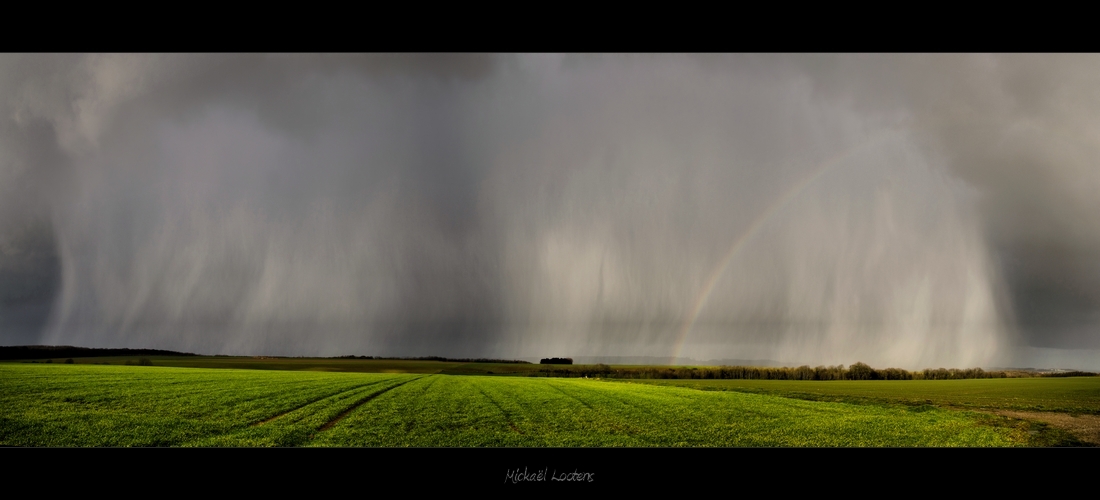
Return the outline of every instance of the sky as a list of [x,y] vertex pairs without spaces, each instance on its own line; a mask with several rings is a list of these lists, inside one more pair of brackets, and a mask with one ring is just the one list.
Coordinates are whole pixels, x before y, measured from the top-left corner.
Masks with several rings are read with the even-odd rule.
[[1100,368],[1100,55],[1082,54],[0,54],[0,344],[152,348],[212,354],[323,356],[354,355],[530,358],[600,356],[767,360],[816,366],[864,362],[876,367],[1025,367]]

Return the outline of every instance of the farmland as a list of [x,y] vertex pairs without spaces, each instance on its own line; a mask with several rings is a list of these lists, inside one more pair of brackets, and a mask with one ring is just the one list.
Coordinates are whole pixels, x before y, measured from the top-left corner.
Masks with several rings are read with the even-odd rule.
[[858,404],[875,404],[928,405],[969,410],[1006,410],[1067,413],[1073,415],[1089,415],[1100,416],[1100,377],[1044,378],[1036,377],[1009,379],[887,381],[831,381],[827,382],[754,380],[646,380],[634,382],[670,387],[681,387],[712,391],[732,391],[786,397],[814,401],[842,402]]
[[[485,375],[508,367],[496,364],[384,361],[353,364],[302,361],[295,369],[240,370],[161,366],[175,361],[154,358],[155,366],[99,365],[110,361],[88,358],[72,364],[0,363],[0,445],[83,447],[115,446],[252,447],[336,446],[341,447],[780,447],[1042,446],[1083,444],[1070,434],[1037,421],[966,410],[955,402],[975,402],[974,410],[1001,406],[1031,408],[1039,406],[1091,413],[1096,401],[1097,379],[1018,379],[955,381],[870,381],[830,382],[669,380],[649,383],[561,378]],[[1031,383],[1035,386],[962,386],[956,383]],[[294,361],[255,360],[278,364]]]

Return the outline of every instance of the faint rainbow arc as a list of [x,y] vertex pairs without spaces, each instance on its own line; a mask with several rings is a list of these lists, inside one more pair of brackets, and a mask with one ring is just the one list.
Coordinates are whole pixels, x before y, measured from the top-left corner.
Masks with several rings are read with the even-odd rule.
[[685,342],[715,286],[729,264],[748,240],[776,213],[790,201],[829,169],[852,155],[861,148],[871,143],[874,138],[868,138],[826,160],[789,188],[754,219],[748,228],[740,234],[720,261],[694,300],[689,314],[678,331],[672,355],[668,364],[673,364],[680,354]]

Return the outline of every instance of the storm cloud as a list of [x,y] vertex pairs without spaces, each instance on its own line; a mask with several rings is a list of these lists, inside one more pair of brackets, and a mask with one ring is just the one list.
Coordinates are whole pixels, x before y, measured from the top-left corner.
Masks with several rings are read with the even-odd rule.
[[1100,343],[1100,168],[1099,58],[1089,55],[466,55],[39,54],[0,55],[0,342],[176,349],[207,353],[292,355],[625,356],[762,359],[811,364],[867,363],[908,368],[1044,364],[1094,368]]

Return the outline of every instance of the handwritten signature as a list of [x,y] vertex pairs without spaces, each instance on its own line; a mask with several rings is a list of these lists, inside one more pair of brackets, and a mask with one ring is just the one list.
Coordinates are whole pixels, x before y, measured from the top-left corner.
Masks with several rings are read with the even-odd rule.
[[576,469],[571,472],[563,472],[560,474],[554,469],[546,468],[533,471],[529,471],[526,466],[522,471],[519,469],[507,469],[506,474],[505,483],[534,482],[547,481],[564,482],[594,482],[594,472],[580,472]]

